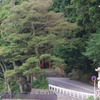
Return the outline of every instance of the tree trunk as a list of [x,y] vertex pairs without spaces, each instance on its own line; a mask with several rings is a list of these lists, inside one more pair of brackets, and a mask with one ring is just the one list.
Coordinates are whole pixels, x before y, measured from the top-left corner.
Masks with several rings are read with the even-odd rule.
[[[35,52],[38,58],[39,58],[38,46],[37,48],[35,45]],[[37,62],[37,67],[40,67],[40,62],[41,61]]]
[[[4,77],[4,80],[3,79],[5,86],[4,92],[5,91],[8,89],[8,92],[11,94],[12,91],[10,86],[9,79],[10,78]],[[0,63],[1,70],[2,68],[3,76],[4,76],[5,72],[7,69],[7,68],[4,62],[2,60],[2,63]]]
[[12,61],[12,63],[14,67],[15,69],[17,65],[16,65],[15,61]]
[[8,78],[5,78],[5,83],[8,89],[8,91],[11,95],[12,91],[10,86],[9,79]]
[[23,90],[23,87],[21,83],[17,81],[17,83],[19,86],[20,91],[22,94]]
[[31,87],[32,85],[33,79],[33,75],[31,75]]
[[11,88],[9,82],[7,82],[7,84],[8,90],[10,94],[12,93]]

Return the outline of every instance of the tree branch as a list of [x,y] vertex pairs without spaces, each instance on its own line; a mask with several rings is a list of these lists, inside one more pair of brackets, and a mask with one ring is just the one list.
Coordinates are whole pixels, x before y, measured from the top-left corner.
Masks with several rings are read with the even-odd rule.
[[14,67],[15,69],[17,65],[16,65],[15,61],[12,61],[12,63]]
[[31,30],[32,35],[36,36],[35,35],[35,28],[32,22],[32,27],[31,25],[32,29],[32,32]]
[[46,25],[46,24],[41,27],[37,29],[36,30],[36,31],[41,29],[45,27]]
[[5,70],[7,70],[7,68],[4,62],[2,60],[3,67],[4,65]]
[[0,63],[1,68],[3,73],[5,72],[5,69],[4,69],[2,64]]

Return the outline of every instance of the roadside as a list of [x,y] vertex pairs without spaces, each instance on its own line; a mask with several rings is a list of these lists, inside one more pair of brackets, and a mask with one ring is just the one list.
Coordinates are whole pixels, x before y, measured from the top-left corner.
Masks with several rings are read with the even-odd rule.
[[[53,85],[67,89],[71,90],[85,93],[89,93],[93,94],[93,88],[94,90],[93,86],[85,84],[85,83],[73,80],[71,80],[68,78],[64,78],[58,77],[60,78],[54,77],[56,78],[52,77],[49,77],[48,80],[49,84]],[[54,93],[57,95],[58,99],[59,100],[81,100],[83,99],[79,99],[75,98],[78,96],[73,97],[73,95],[70,96],[65,93],[63,94],[64,93],[59,93],[58,90]]]
[[90,85],[88,85],[84,83],[78,81],[72,80],[71,80],[68,78],[56,78],[58,77],[54,78],[49,78],[51,77],[48,78],[49,84],[50,84],[64,88],[65,88],[76,91],[88,93],[93,93],[94,87]]
[[81,100],[83,99],[78,99],[67,95],[59,94],[61,93],[56,93],[58,98],[58,100]]

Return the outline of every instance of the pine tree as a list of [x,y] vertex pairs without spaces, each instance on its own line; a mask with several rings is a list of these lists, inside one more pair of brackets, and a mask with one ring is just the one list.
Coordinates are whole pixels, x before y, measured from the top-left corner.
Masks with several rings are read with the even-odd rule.
[[41,70],[40,67],[41,67],[40,63],[41,59],[45,58],[46,56],[48,59],[48,60],[52,61],[54,67],[56,66],[57,68],[57,64],[59,64],[63,66],[63,60],[54,56],[53,53],[54,47],[58,45],[62,45],[66,43],[66,37],[69,36],[68,33],[78,27],[77,26],[77,25],[67,22],[62,13],[60,13],[48,12],[48,7],[50,6],[50,2],[49,4],[47,0],[45,3],[47,4],[44,4],[44,2],[39,0],[36,1],[24,2],[19,5],[12,6],[10,9],[9,16],[3,20],[2,21],[0,28],[1,33],[1,37],[7,45],[2,45],[0,48],[0,55],[4,57],[3,61],[7,63],[7,62],[11,63],[11,68],[4,72],[4,76],[11,80],[11,79],[15,80],[18,85],[19,85],[20,91],[21,92],[23,92],[23,78],[27,76],[27,77],[31,77],[31,80],[34,74],[35,76],[37,72],[39,75]]

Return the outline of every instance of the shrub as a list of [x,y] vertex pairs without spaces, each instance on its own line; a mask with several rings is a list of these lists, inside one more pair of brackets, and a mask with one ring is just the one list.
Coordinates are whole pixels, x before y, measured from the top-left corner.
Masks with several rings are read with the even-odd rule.
[[4,88],[4,82],[0,80],[0,93]]
[[12,92],[19,92],[19,90],[20,92],[19,87],[14,80],[11,80],[10,83],[10,87],[11,85]]
[[48,89],[48,82],[46,78],[47,77],[42,77],[38,79],[33,81],[32,84],[32,88],[39,89]]
[[80,81],[90,84],[88,83],[92,82],[91,79],[92,75],[89,73],[85,73],[85,74],[81,76]]

